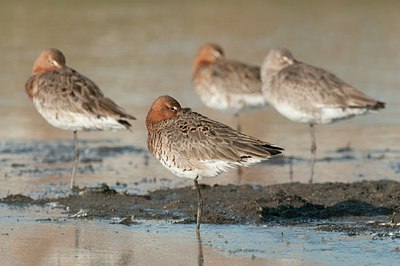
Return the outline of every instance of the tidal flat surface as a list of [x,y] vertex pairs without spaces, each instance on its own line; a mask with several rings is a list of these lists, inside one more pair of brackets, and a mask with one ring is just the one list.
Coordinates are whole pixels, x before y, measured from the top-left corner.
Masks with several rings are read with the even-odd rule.
[[18,207],[0,204],[0,259],[3,265],[86,265],[92,264],[101,265],[227,265],[397,265],[400,258],[399,247],[399,228],[373,231],[366,229],[359,233],[353,233],[349,230],[340,231],[323,229],[322,227],[340,225],[348,228],[365,227],[384,217],[374,217],[370,219],[347,219],[343,221],[311,223],[293,226],[289,225],[225,225],[207,224],[203,225],[201,235],[195,234],[195,224],[175,224],[170,221],[140,220],[128,226],[117,223],[118,218],[93,220],[83,217],[72,217],[54,207]]

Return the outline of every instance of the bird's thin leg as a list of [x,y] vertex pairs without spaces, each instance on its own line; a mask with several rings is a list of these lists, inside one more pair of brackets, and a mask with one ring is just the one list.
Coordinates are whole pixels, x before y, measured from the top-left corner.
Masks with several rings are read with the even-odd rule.
[[199,266],[203,266],[204,264],[204,258],[202,246],[202,241],[200,233],[200,231],[197,231],[198,250],[198,264]]
[[[243,171],[242,167],[239,166],[237,169],[237,184],[240,185],[241,183],[241,178]],[[237,113],[234,113],[234,117],[236,118],[237,126],[237,128],[236,128],[238,132],[241,132],[241,128],[239,116],[239,112],[235,112]]]
[[236,118],[237,126],[237,128],[236,128],[238,132],[241,132],[241,127],[240,123],[239,112],[235,112],[237,113],[234,113],[234,117]]
[[200,230],[201,219],[203,207],[203,199],[201,194],[199,185],[197,179],[198,178],[194,179],[194,183],[197,191],[198,199],[198,207],[197,214],[196,227],[196,231],[199,232]]
[[241,183],[241,181],[243,173],[243,168],[240,166],[238,166],[237,169],[237,185],[240,185]]
[[242,176],[243,172],[243,170],[241,166],[240,166],[238,167],[237,168],[237,185],[240,185],[241,183]]
[[78,143],[77,130],[73,131],[74,147],[74,159],[72,171],[71,176],[70,189],[73,189],[75,184],[75,179],[76,173],[79,157],[79,150]]
[[316,157],[316,150],[317,150],[315,134],[315,128],[314,124],[311,123],[310,126],[311,145],[311,171],[309,183],[311,183],[313,182],[314,172],[314,168]]

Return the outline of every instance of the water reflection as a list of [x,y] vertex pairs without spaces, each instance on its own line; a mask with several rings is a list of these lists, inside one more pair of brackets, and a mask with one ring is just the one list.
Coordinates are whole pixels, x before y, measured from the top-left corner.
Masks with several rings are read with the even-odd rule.
[[[99,222],[75,219],[65,222],[53,210],[28,209],[24,210],[18,209],[12,210],[0,205],[1,214],[0,225],[0,261],[2,265],[142,265],[285,265],[346,264],[349,260],[358,265],[375,264],[395,265],[398,258],[392,254],[398,243],[391,239],[378,237],[375,241],[373,234],[347,236],[341,233],[318,231],[311,225],[304,227],[273,227],[226,225],[205,225],[203,234],[194,235],[193,225],[176,225],[160,222],[155,223],[150,221],[130,226],[111,224],[107,221]],[[39,220],[28,220],[22,216],[26,214]],[[19,223],[9,218],[19,216]],[[208,240],[204,245],[202,236]],[[359,226],[362,226],[363,221],[358,220]]]

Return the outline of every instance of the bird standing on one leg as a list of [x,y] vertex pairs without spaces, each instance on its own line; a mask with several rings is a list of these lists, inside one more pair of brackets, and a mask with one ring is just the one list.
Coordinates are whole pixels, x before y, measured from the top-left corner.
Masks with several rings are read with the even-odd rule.
[[385,107],[385,103],[371,98],[340,79],[333,74],[323,69],[306,64],[295,59],[289,50],[285,48],[273,48],[269,53],[264,60],[261,70],[262,84],[262,89],[266,100],[280,113],[292,121],[306,123],[310,124],[310,133],[312,141],[311,150],[311,167],[310,184],[313,180],[315,158],[316,156],[316,144],[314,130],[314,124],[325,124],[359,115],[365,114],[373,110],[378,110]]
[[256,66],[251,66],[240,62],[229,60],[225,58],[223,50],[219,45],[211,43],[206,43],[200,49],[194,61],[192,79],[192,83],[194,88],[200,97],[203,103],[208,107],[214,109],[232,112],[237,120],[237,129],[240,133],[241,129],[239,118],[239,113],[246,109],[259,108],[264,107],[266,103],[262,94],[261,87],[260,67]]
[[77,168],[79,153],[77,131],[89,131],[130,129],[132,125],[127,121],[136,119],[115,103],[110,99],[104,96],[102,92],[96,84],[92,81],[66,65],[66,61],[64,55],[57,49],[51,48],[43,51],[34,63],[32,75],[26,82],[25,86],[26,92],[34,104],[38,112],[53,126],[66,130],[72,130],[74,138],[74,161],[71,176],[70,188],[74,189],[74,182]]
[[150,110],[147,115],[146,122],[148,133],[147,145],[150,152],[165,167],[177,176],[193,179],[196,189],[198,197],[198,205],[196,227],[198,231],[200,227],[203,205],[203,199],[199,187],[198,180],[204,177],[214,177],[230,168],[240,166],[248,166],[270,158],[281,153],[283,149],[279,147],[243,134],[223,124],[208,118],[196,112],[192,112],[190,108],[181,108],[180,104],[173,98],[169,96],[161,96],[153,102]]
[[[253,66],[236,61],[226,59],[223,50],[219,45],[212,43],[205,43],[200,49],[194,61],[192,77],[192,83],[195,90],[200,97],[203,103],[208,107],[214,109],[233,113],[236,121],[236,130],[242,132],[240,121],[240,113],[249,109],[263,108],[266,104],[261,89],[260,66]],[[237,167],[238,183],[241,183],[242,167]]]

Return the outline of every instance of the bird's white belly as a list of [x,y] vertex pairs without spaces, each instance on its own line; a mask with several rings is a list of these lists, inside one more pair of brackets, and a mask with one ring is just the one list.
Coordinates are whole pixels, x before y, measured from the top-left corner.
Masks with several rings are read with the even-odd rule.
[[[284,116],[293,121],[302,123],[325,124],[331,123],[340,120],[346,119],[355,116],[364,114],[368,112],[368,110],[364,108],[345,108],[347,109],[332,107],[328,107],[324,106],[318,107],[314,106],[312,111],[301,111],[300,108],[297,108],[292,105],[285,102],[281,102],[274,105],[276,110]],[[311,110],[311,108],[308,109]]]
[[340,120],[350,118],[354,116],[366,114],[369,110],[365,108],[349,108],[345,109],[341,108],[322,108],[321,110],[320,119],[320,123],[331,123]]
[[214,109],[234,112],[238,112],[242,110],[260,108],[266,105],[266,102],[264,98],[261,93],[259,94],[241,93],[243,94],[235,93],[230,93],[224,92],[220,90],[215,86],[210,86],[207,94],[200,92],[200,96],[204,104],[209,107]]
[[171,164],[170,162],[163,159],[160,160],[160,161],[164,167],[165,167],[170,170],[173,174],[179,177],[187,178],[192,179],[199,179],[211,177],[214,177],[218,175],[223,172],[227,171],[228,169],[233,167],[233,165],[231,165],[225,162],[221,161],[217,161],[210,163],[207,162],[207,165],[204,165],[204,168],[199,168],[187,170],[181,168],[176,166],[175,164]]
[[262,161],[258,158],[247,158],[246,161],[240,162],[229,162],[221,160],[216,159],[212,160],[207,160],[197,161],[195,169],[183,169],[175,164],[170,162],[167,158],[159,158],[159,159],[163,166],[170,170],[171,172],[179,177],[182,177],[192,179],[199,179],[206,178],[215,177],[223,172],[225,172],[232,168],[239,166],[249,166]]
[[313,114],[301,111],[290,104],[289,104],[285,102],[279,102],[281,103],[274,104],[275,109],[281,114],[291,120],[296,122],[305,123],[316,123],[316,120],[318,120],[318,117],[313,116]]
[[115,130],[122,129],[126,128],[115,119],[110,117],[105,117],[103,116],[99,117],[92,115],[88,115],[83,113],[79,113],[62,110],[58,110],[54,108],[47,108],[42,106],[39,101],[34,101],[35,106],[37,110],[45,119],[49,123],[55,127],[66,130],[82,130],[87,131],[110,130]]

